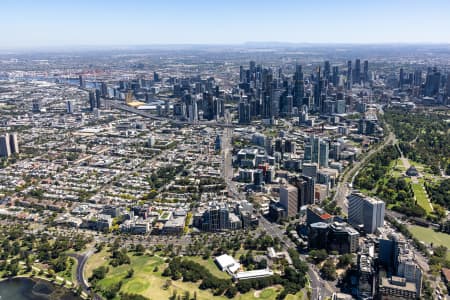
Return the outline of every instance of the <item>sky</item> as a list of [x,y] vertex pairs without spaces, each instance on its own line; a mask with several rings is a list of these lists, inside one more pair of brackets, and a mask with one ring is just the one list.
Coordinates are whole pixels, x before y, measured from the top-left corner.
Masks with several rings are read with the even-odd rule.
[[0,0],[0,48],[61,47],[76,46],[135,45],[170,44],[238,44],[248,42],[336,43],[450,43],[450,0],[444,0],[243,0],[121,0]]

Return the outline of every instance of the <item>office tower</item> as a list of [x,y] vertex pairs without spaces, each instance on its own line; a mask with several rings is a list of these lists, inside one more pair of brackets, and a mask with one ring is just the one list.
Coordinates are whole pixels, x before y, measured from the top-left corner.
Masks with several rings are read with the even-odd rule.
[[293,97],[292,95],[288,95],[286,98],[286,110],[285,108],[287,116],[291,116],[293,112]]
[[108,97],[109,95],[108,91],[108,87],[106,83],[104,82],[102,82],[101,85],[101,95],[104,97]]
[[337,87],[339,84],[339,67],[337,66],[333,66],[332,71],[332,80],[333,86]]
[[38,99],[33,99],[32,102],[32,112],[37,113],[39,113],[41,110],[41,101]]
[[153,81],[155,82],[159,82],[160,81],[160,77],[158,73],[157,72],[153,72]]
[[300,65],[296,65],[296,70],[294,74],[294,80],[293,101],[293,106],[298,108],[301,106],[303,97],[304,97],[304,86],[303,77],[302,66]]
[[326,80],[329,80],[330,78],[331,70],[331,66],[329,61],[325,61],[324,64],[324,70],[323,75]]
[[68,100],[66,103],[66,110],[68,114],[72,114],[73,112],[73,104],[71,100]]
[[307,141],[305,141],[305,146],[304,160],[313,162],[314,163],[319,163],[319,153],[320,143],[321,139],[320,138],[315,136],[316,135],[311,135]]
[[421,86],[422,82],[422,71],[420,70],[415,70],[414,73],[414,86]]
[[12,154],[18,154],[19,152],[18,135],[17,133],[12,133],[8,135],[10,136],[9,137],[10,151]]
[[285,151],[283,152],[290,153],[295,153],[296,151],[296,145],[294,140],[285,140],[284,149]]
[[368,82],[369,80],[369,65],[368,60],[366,60],[364,61],[363,72],[363,80],[364,82]]
[[6,135],[0,136],[0,157],[9,157],[11,154],[10,143],[9,134],[4,134]]
[[399,81],[399,88],[401,89],[403,85],[405,80],[404,75],[404,69],[402,68],[400,68]]
[[347,63],[347,89],[351,89],[352,87],[352,62],[350,59]]
[[346,111],[346,105],[345,100],[341,99],[343,100],[336,100],[336,113],[339,114],[344,114]]
[[358,250],[359,246],[359,233],[353,228],[346,223],[334,222],[328,226],[327,245],[327,250],[331,252],[332,251],[336,251],[340,254],[350,253],[354,253]]
[[275,141],[274,148],[275,152],[279,152],[281,153],[283,152],[282,141],[280,138],[277,138]]
[[319,166],[321,167],[328,168],[329,150],[329,145],[328,141],[322,140],[320,141],[319,152]]
[[447,76],[446,90],[446,94],[449,98],[450,96],[450,73],[448,73]]
[[[328,232],[329,232],[328,228],[329,224],[322,222],[318,221],[320,222],[315,222],[310,224],[309,226],[308,235],[308,245],[309,249],[325,249],[327,248],[328,240]],[[310,208],[308,207],[307,213],[311,212],[310,211]]]
[[96,103],[95,92],[93,91],[89,91],[89,97],[90,111],[93,111],[96,107]]
[[356,59],[355,64],[354,76],[353,81],[354,82],[358,84],[360,84],[361,80],[361,70],[360,59]]
[[246,101],[241,100],[241,101],[239,104],[239,124],[249,124],[251,120],[250,108],[250,104]]
[[341,147],[341,143],[337,142],[333,142],[331,145],[330,154],[331,158],[335,160],[335,161],[339,161],[340,159]]
[[385,204],[383,201],[368,197],[358,193],[353,193],[347,197],[349,203],[348,212],[348,216],[349,223],[355,226],[359,226],[362,225],[366,233],[374,233],[376,229],[383,226],[384,222]]
[[427,96],[431,97],[436,96],[439,92],[440,83],[441,79],[441,75],[439,71],[438,71],[436,67],[435,66],[432,70],[428,70],[424,89],[424,95]]
[[95,90],[96,107],[96,108],[100,109],[101,107],[101,91],[98,89]]
[[320,79],[318,81],[314,83],[314,96],[313,94],[314,100],[314,107],[316,111],[323,112],[322,97],[323,81],[324,80]]
[[81,75],[79,75],[79,87],[81,88],[85,88],[86,86],[84,77]]
[[298,212],[298,192],[297,188],[291,185],[286,185],[288,186],[281,186],[280,189],[280,204],[286,209],[288,218],[289,217],[294,217]]
[[292,183],[298,190],[298,208],[302,207],[302,206],[310,204],[314,204],[315,194],[315,177],[311,177],[302,175],[301,177],[298,177],[293,180]]

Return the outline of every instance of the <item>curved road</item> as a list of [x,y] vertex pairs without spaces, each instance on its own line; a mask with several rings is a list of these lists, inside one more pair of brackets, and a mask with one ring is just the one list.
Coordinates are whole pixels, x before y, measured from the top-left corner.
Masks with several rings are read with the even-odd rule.
[[[89,286],[85,278],[84,277],[84,269],[87,261],[92,254],[94,254],[94,251],[95,250],[91,249],[82,254],[73,254],[69,255],[77,259],[78,263],[76,273],[76,278],[79,286],[81,286],[84,292],[88,295],[90,295],[91,291]],[[102,298],[96,294],[94,294],[93,297],[94,300],[101,300]]]
[[337,205],[341,207],[344,214],[348,216],[348,205],[346,197],[347,197],[350,191],[348,184],[353,183],[354,179],[359,171],[370,158],[375,154],[384,148],[387,144],[395,143],[396,139],[394,134],[390,131],[387,138],[385,138],[381,145],[368,151],[361,160],[355,161],[351,168],[345,172],[338,184],[334,198],[337,203]]

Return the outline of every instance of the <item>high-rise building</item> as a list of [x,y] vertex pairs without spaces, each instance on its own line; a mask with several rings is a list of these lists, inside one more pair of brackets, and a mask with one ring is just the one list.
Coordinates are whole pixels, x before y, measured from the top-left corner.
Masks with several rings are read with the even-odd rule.
[[355,63],[355,67],[353,81],[354,82],[358,84],[360,84],[361,80],[361,68],[360,59],[356,59]]
[[80,88],[84,88],[86,87],[85,80],[83,76],[84,75],[79,75],[79,86]]
[[106,83],[104,82],[102,82],[101,85],[101,95],[104,97],[108,97],[109,95],[108,91],[108,87]]
[[32,112],[37,113],[41,112],[41,101],[38,99],[33,99],[32,102]]
[[363,80],[364,82],[368,82],[370,78],[369,77],[369,65],[368,60],[366,60],[364,61],[363,72]]
[[249,124],[251,120],[251,109],[250,104],[246,101],[241,101],[239,104],[239,124]]
[[399,81],[399,88],[402,88],[404,84],[405,78],[404,79],[405,74],[404,73],[404,69],[402,68],[400,68]]
[[89,91],[89,97],[90,111],[94,111],[94,108],[96,108],[96,103],[95,92],[93,91]]
[[68,100],[66,103],[66,111],[68,114],[72,114],[73,112],[73,104],[71,100]]
[[351,89],[352,87],[352,62],[350,59],[347,63],[347,89]]
[[339,67],[337,66],[333,66],[332,71],[332,80],[333,86],[337,87],[339,84]]
[[302,176],[298,178],[295,178],[292,182],[292,184],[297,187],[298,191],[298,208],[302,207],[302,206],[310,204],[314,204],[315,196],[315,177],[311,177],[302,175],[304,176]]
[[349,205],[348,210],[348,217],[349,223],[355,226],[363,226],[365,232],[370,233],[374,233],[376,229],[384,225],[385,204],[383,201],[368,197],[358,193],[353,193],[348,196],[348,201]]
[[420,70],[415,70],[414,73],[413,79],[414,81],[413,85],[416,86],[420,86],[422,83],[422,71]]
[[9,134],[4,134],[6,135],[0,136],[0,157],[8,157],[11,155],[10,142]]
[[322,140],[320,141],[319,154],[319,167],[321,167],[328,168],[329,150],[329,145],[328,141],[324,140]]
[[450,96],[450,73],[447,74],[446,90],[446,94],[449,98]]
[[280,204],[286,209],[288,217],[292,217],[296,215],[298,212],[298,191],[296,187],[291,185],[286,185],[288,186],[281,186],[280,189]]
[[96,108],[100,109],[101,107],[101,91],[98,89],[96,89],[95,92]]
[[11,133],[10,135],[9,133],[9,138],[10,150],[12,154],[18,154],[19,152],[18,135],[17,133]]
[[424,91],[424,95],[427,96],[432,97],[436,96],[439,92],[439,90],[441,79],[441,74],[437,69],[436,67],[431,70],[428,71],[425,83]]
[[330,78],[331,70],[331,66],[329,61],[325,61],[324,64],[324,71],[323,75],[326,80],[329,80]]

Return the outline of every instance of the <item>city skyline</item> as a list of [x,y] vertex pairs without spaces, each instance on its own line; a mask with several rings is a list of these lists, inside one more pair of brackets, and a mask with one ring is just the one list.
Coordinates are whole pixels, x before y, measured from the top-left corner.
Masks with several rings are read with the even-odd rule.
[[351,0],[344,3],[333,1],[322,1],[318,3],[302,1],[284,1],[275,3],[267,1],[247,1],[243,4],[233,0],[226,3],[210,3],[206,1],[178,1],[151,3],[138,0],[132,0],[125,3],[117,1],[100,1],[90,2],[83,0],[72,3],[47,0],[36,2],[26,1],[5,1],[0,12],[0,25],[6,29],[0,37],[0,49],[52,47],[121,45],[121,46],[183,44],[216,44],[220,45],[241,44],[248,42],[267,42],[328,44],[345,43],[352,44],[429,43],[450,44],[450,33],[441,29],[450,27],[450,20],[444,15],[450,8],[450,2],[441,0],[423,1],[381,1],[367,3]]

